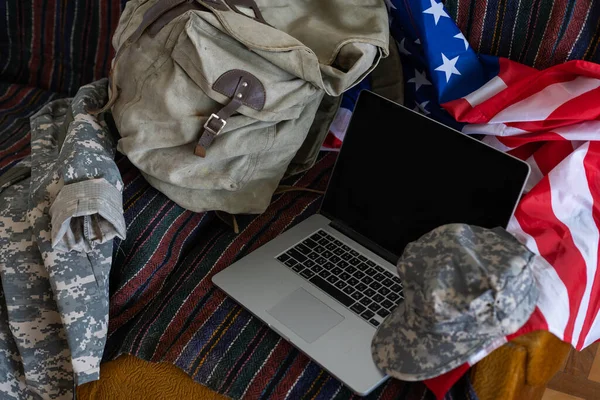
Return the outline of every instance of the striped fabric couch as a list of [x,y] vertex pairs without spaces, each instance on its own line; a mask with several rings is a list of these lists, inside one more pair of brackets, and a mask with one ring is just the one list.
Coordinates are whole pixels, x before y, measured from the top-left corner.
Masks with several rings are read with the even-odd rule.
[[[270,208],[261,216],[239,216],[240,233],[236,234],[213,213],[192,213],[181,208],[148,185],[139,172],[125,157],[119,156],[117,161],[125,183],[124,203],[128,234],[126,240],[115,242],[110,284],[111,301],[109,335],[105,355],[106,362],[126,353],[150,361],[163,361],[176,365],[199,383],[231,398],[290,398],[346,399],[354,396],[346,388],[213,286],[210,277],[231,263],[317,211],[321,199],[319,195],[305,192],[284,193],[275,197]],[[110,40],[126,0],[0,0],[0,175],[29,153],[29,117],[48,101],[73,95],[80,86],[106,76],[114,53]],[[483,53],[501,55],[541,68],[575,58],[600,61],[599,42],[600,1],[594,0],[446,0],[446,7],[474,48]],[[335,159],[335,154],[322,154],[315,166],[304,174],[291,178],[285,183],[324,190]],[[421,399],[434,397],[421,383],[407,383],[391,380],[372,394],[370,398]],[[447,398],[477,398],[466,376],[452,389]]]

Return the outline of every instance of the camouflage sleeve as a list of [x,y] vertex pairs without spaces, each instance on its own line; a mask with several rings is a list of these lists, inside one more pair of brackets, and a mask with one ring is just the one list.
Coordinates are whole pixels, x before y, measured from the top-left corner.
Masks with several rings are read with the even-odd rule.
[[0,176],[0,192],[4,189],[16,183],[29,177],[31,173],[31,166],[30,157],[28,156],[17,164]]
[[0,399],[73,399],[73,370],[71,366],[69,349],[65,336],[65,332],[53,295],[48,273],[33,239],[33,231],[28,219],[29,206],[28,201],[30,180],[26,179],[5,188],[0,193],[0,276],[2,283],[0,294]]
[[23,399],[28,398],[28,392],[19,352],[10,331],[8,323],[7,312],[4,293],[0,289],[0,398],[5,399]]
[[52,247],[58,250],[67,251],[75,250],[86,253],[92,251],[95,245],[109,242],[116,236],[125,239],[125,225],[122,206],[122,193],[104,179],[91,179],[65,186],[59,193],[55,201],[50,208],[50,213],[52,220]]
[[123,185],[119,171],[114,161],[115,145],[113,137],[102,116],[91,115],[87,109],[100,107],[107,95],[106,79],[81,87],[68,109],[65,122],[57,131],[60,153],[59,160],[61,167],[59,174],[65,185],[59,192],[50,209],[52,228],[52,247],[58,250],[90,252],[95,245],[109,242],[116,236],[125,239],[125,225],[122,206],[122,191]]
[[[116,235],[124,236],[121,193],[123,187],[119,172],[114,161],[115,141],[102,117],[89,114],[86,110],[97,108],[106,102],[107,92],[106,79],[81,87],[70,103],[61,100],[50,103],[31,118],[32,164],[29,215],[35,242],[41,254],[65,334],[76,384],[81,384],[98,378],[108,327],[108,277],[112,260],[112,238]],[[70,248],[82,251],[64,251]]]

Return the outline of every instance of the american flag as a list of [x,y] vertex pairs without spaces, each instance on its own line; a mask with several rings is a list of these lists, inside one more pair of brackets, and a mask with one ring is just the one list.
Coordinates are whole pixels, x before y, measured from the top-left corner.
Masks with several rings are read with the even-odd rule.
[[[536,330],[547,330],[580,350],[600,339],[600,269],[598,265],[600,213],[600,65],[584,61],[571,61],[540,71],[504,58],[480,55],[475,52],[439,0],[386,0],[390,17],[390,28],[402,57],[405,82],[405,105],[466,133],[485,135],[483,140],[494,147],[526,160],[532,171],[526,190],[507,229],[531,250],[545,259],[548,264],[534,269],[541,293],[536,310],[526,325],[518,332],[481,351],[466,364],[442,376],[425,382],[440,399],[469,367],[511,338]],[[349,108],[340,112],[348,114]]]

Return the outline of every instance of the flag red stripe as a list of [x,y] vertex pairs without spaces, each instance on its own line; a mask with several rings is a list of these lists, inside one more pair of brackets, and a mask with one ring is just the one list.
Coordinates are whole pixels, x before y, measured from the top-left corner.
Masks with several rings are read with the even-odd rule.
[[546,319],[544,315],[538,307],[536,307],[526,324],[522,326],[519,330],[512,334],[507,336],[507,340],[511,340],[515,338],[535,331],[542,330],[548,330],[548,325]]
[[499,57],[499,72],[498,76],[509,86],[521,80],[525,77],[529,75],[539,73],[539,71],[533,68],[526,65],[520,63],[514,62],[506,58]]
[[597,120],[600,116],[600,107],[590,107],[590,104],[595,104],[600,95],[600,88],[596,88],[580,95],[566,102],[551,113],[546,119],[537,121],[513,122],[507,123],[506,125],[530,132],[542,132],[564,127],[568,127],[583,121]]
[[[575,121],[595,120],[600,118],[600,107],[595,107],[600,96],[600,88],[596,88],[580,95],[566,102],[549,115],[548,120],[548,124],[553,123],[557,124],[546,129],[554,129],[559,126],[558,123],[562,122],[564,126]],[[594,74],[589,77],[593,78],[600,79],[600,72],[598,75]],[[542,125],[542,129],[548,126],[550,125]]]
[[544,144],[533,156],[537,165],[544,176],[545,176],[561,162],[566,157],[573,152],[573,146],[571,142],[563,140],[564,141],[551,141]]
[[580,306],[587,282],[585,261],[575,245],[568,227],[557,218],[553,212],[549,179],[545,177],[525,196],[517,208],[515,215],[523,230],[535,239],[539,252],[555,269],[558,275],[565,285],[570,296],[569,300],[570,318],[565,329],[563,340],[571,342],[575,320]]
[[424,383],[435,395],[438,400],[444,399],[445,395],[456,382],[467,372],[470,367],[468,363],[466,363],[444,374],[432,379],[425,380]]
[[[588,150],[584,160],[585,173],[593,200],[593,216],[595,225],[600,228],[600,142],[590,142]],[[581,334],[577,344],[577,349],[582,349],[585,343],[588,334],[597,315],[600,308],[600,296],[596,295],[591,295],[586,315],[584,321]],[[594,280],[592,284],[591,294],[595,294],[600,293],[600,268],[596,268]],[[600,242],[595,244],[598,248],[598,254],[600,254]],[[596,260],[596,267],[598,264],[598,260]]]
[[477,108],[473,108],[467,100],[463,98],[460,98],[455,100],[447,102],[442,104],[442,107],[452,115],[456,120],[466,122],[471,122],[471,120],[478,120],[485,119],[485,117],[480,115],[471,115],[479,112]]
[[500,112],[536,94],[547,87],[556,83],[572,81],[580,76],[600,79],[600,65],[590,62],[577,60],[554,66],[543,71],[538,71],[531,68],[522,66],[509,60],[500,59],[501,74],[499,76],[509,86],[496,95],[473,108],[458,115],[454,114],[455,107],[458,111],[461,107],[457,100],[448,102],[443,105],[453,116],[462,122],[475,123],[487,123]]
[[543,142],[531,142],[520,146],[508,151],[508,153],[522,160],[526,160],[530,157],[542,146],[543,146]]
[[323,146],[324,147],[332,149],[337,149],[341,148],[342,144],[342,141],[335,136],[332,132],[328,132],[328,133],[324,141]]

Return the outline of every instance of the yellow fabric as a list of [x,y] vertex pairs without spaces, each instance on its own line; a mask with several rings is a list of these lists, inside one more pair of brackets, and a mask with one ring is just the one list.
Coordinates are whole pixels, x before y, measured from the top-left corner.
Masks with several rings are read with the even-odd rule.
[[[498,349],[482,360],[472,369],[471,378],[476,392],[481,400],[509,400],[526,399],[531,400],[540,399],[547,383],[562,366],[568,355],[571,346],[545,331],[538,331],[519,337]],[[226,398],[195,382],[185,373],[175,366],[167,363],[151,363],[129,355],[124,355],[115,360],[101,365],[101,380],[80,386],[77,393],[79,400],[144,400],[148,399],[159,400],[190,400],[194,399],[221,400]]]
[[513,400],[524,399],[533,400],[541,398],[546,385],[553,376],[559,371],[567,357],[571,346],[545,331],[537,331],[517,338],[496,350],[475,365],[471,373],[471,379],[475,390],[480,400]]
[[492,400],[501,399],[506,400],[515,399],[520,390],[525,384],[525,370],[527,358],[527,352],[526,348],[511,343],[507,343],[480,361],[473,369],[471,377],[473,386],[480,400]]
[[77,399],[82,400],[149,400],[219,400],[228,398],[216,393],[202,385],[195,382],[184,372],[174,365],[166,363],[151,363],[129,355],[123,355],[117,359],[101,365],[100,380],[80,386],[77,391]]
[[555,336],[545,331],[538,331],[516,338],[513,342],[527,349],[528,354],[526,372],[527,370],[527,384],[533,386],[545,386],[560,369],[567,358],[572,347],[570,344],[562,341]]

